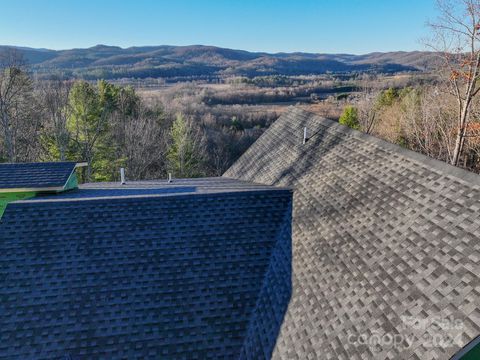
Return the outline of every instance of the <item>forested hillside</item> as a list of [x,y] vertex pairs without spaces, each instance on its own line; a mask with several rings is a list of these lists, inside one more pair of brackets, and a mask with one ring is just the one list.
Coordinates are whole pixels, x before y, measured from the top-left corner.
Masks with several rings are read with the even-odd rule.
[[[478,112],[478,69],[470,59],[475,58],[475,53],[455,52],[412,52],[372,53],[367,55],[290,53],[257,53],[206,46],[169,46],[121,48],[100,45],[92,48],[57,51],[39,49],[0,47],[0,161],[18,162],[52,160],[86,161],[90,164],[83,175],[83,181],[116,180],[119,167],[126,167],[129,179],[165,178],[169,172],[175,177],[216,176],[222,174],[266,129],[290,105],[300,106],[347,125],[444,161],[480,172],[480,152]],[[469,97],[455,92],[455,88],[471,90]]]
[[[208,46],[152,46],[124,48],[112,46],[98,45],[90,48],[54,51],[46,49],[15,48],[28,61],[39,77],[44,78],[55,75],[65,78],[81,78],[89,80],[131,78],[165,78],[194,79],[209,77],[278,75],[305,75],[350,72],[392,73],[402,71],[421,71],[431,69],[437,60],[435,54],[427,52],[404,52],[374,53],[363,55],[295,53],[274,53],[252,52]],[[0,52],[11,47],[0,46]]]
[[107,181],[117,179],[119,167],[126,167],[128,179],[166,178],[169,171],[176,177],[220,175],[235,161],[277,116],[276,111],[265,110],[259,111],[237,107],[208,110],[205,104],[213,94],[186,84],[175,87],[159,96],[140,94],[134,87],[116,85],[103,80],[93,82],[59,79],[39,80],[17,51],[8,51],[0,54],[0,162],[56,161],[61,160],[88,161],[89,165],[82,177],[82,181]]

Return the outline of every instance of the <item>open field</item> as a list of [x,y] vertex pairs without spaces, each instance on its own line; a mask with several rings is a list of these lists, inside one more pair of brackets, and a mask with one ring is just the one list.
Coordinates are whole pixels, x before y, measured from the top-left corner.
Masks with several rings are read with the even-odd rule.
[[433,76],[426,74],[406,73],[404,74],[378,75],[351,75],[283,76],[267,76],[250,78],[236,77],[227,78],[220,81],[199,81],[170,83],[166,82],[160,84],[124,81],[122,85],[132,85],[144,100],[151,104],[161,103],[171,110],[192,112],[199,116],[208,113],[218,117],[227,115],[241,119],[247,117],[259,119],[259,123],[250,121],[250,125],[264,127],[264,122],[260,120],[263,114],[269,118],[279,116],[291,106],[298,106],[328,118],[338,120],[345,106],[364,92],[366,88],[380,90],[390,88],[403,88],[417,84],[431,81]]

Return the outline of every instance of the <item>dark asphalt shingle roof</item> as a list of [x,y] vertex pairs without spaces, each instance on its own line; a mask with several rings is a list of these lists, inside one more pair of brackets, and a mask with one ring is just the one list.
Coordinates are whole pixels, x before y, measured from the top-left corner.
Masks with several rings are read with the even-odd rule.
[[76,165],[76,162],[46,162],[44,163],[0,163],[0,189],[34,189],[57,188],[63,187],[74,170]]
[[[89,184],[70,192],[10,203],[0,223],[0,359],[119,359],[123,358],[178,359],[238,358],[242,354],[257,358],[269,357],[291,292],[290,253],[291,191],[222,178],[184,180],[169,184],[161,181],[118,184]],[[263,323],[263,314],[273,314],[273,319]]]
[[[480,333],[480,176],[462,170],[358,132],[299,109],[292,109],[277,120],[247,152],[223,176],[262,183],[292,187],[294,192],[293,217],[293,287],[292,296],[272,357],[280,359],[447,359]],[[394,346],[386,341],[376,346],[375,340],[387,334],[411,340],[410,344]],[[460,324],[458,328],[440,327],[440,321],[456,319]],[[306,144],[302,144],[304,126],[311,137]],[[412,320],[423,321],[424,326],[412,326]]]

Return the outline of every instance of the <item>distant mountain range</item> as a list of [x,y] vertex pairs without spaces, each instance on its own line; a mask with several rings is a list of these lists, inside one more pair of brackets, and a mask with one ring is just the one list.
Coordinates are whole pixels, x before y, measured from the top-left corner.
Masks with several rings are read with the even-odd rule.
[[53,50],[6,46],[0,46],[0,53],[11,47],[22,53],[33,69],[42,77],[58,74],[67,77],[74,77],[90,79],[105,78],[105,79],[163,77],[171,78],[180,77],[245,76],[278,75],[302,75],[331,73],[362,72],[391,73],[409,71],[424,71],[433,68],[436,58],[434,53],[417,51],[407,52],[372,53],[364,55],[297,53],[276,53],[252,52],[200,45],[186,46],[150,46],[123,48],[112,46],[98,45],[87,49]]

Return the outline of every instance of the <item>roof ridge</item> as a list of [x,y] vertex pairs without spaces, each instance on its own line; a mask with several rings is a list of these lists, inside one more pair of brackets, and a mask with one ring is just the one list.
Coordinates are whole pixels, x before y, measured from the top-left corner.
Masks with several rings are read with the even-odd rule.
[[480,176],[477,174],[459,167],[454,166],[450,164],[421,153],[405,148],[372,135],[350,128],[335,121],[321,116],[310,111],[296,107],[290,110],[286,113],[297,113],[310,118],[314,117],[319,121],[319,125],[333,135],[337,133],[353,137],[362,141],[371,143],[384,149],[404,157],[409,160],[414,161],[431,169],[439,172],[443,175],[447,174],[455,177],[460,180],[469,182],[480,186]]
[[292,192],[293,190],[287,187],[278,187],[272,186],[269,188],[234,190],[231,189],[199,193],[194,192],[174,193],[145,194],[137,195],[100,196],[84,197],[59,197],[57,198],[53,196],[49,197],[41,198],[22,199],[13,201],[9,204],[30,204],[61,203],[90,202],[99,202],[107,200],[112,201],[120,201],[130,199],[160,199],[176,197],[190,197],[196,199],[200,197],[220,197],[228,195],[235,196],[275,194],[282,194],[286,192]]
[[75,161],[41,161],[39,162],[1,162],[0,165],[21,165],[40,164],[66,164],[81,163],[83,162]]

